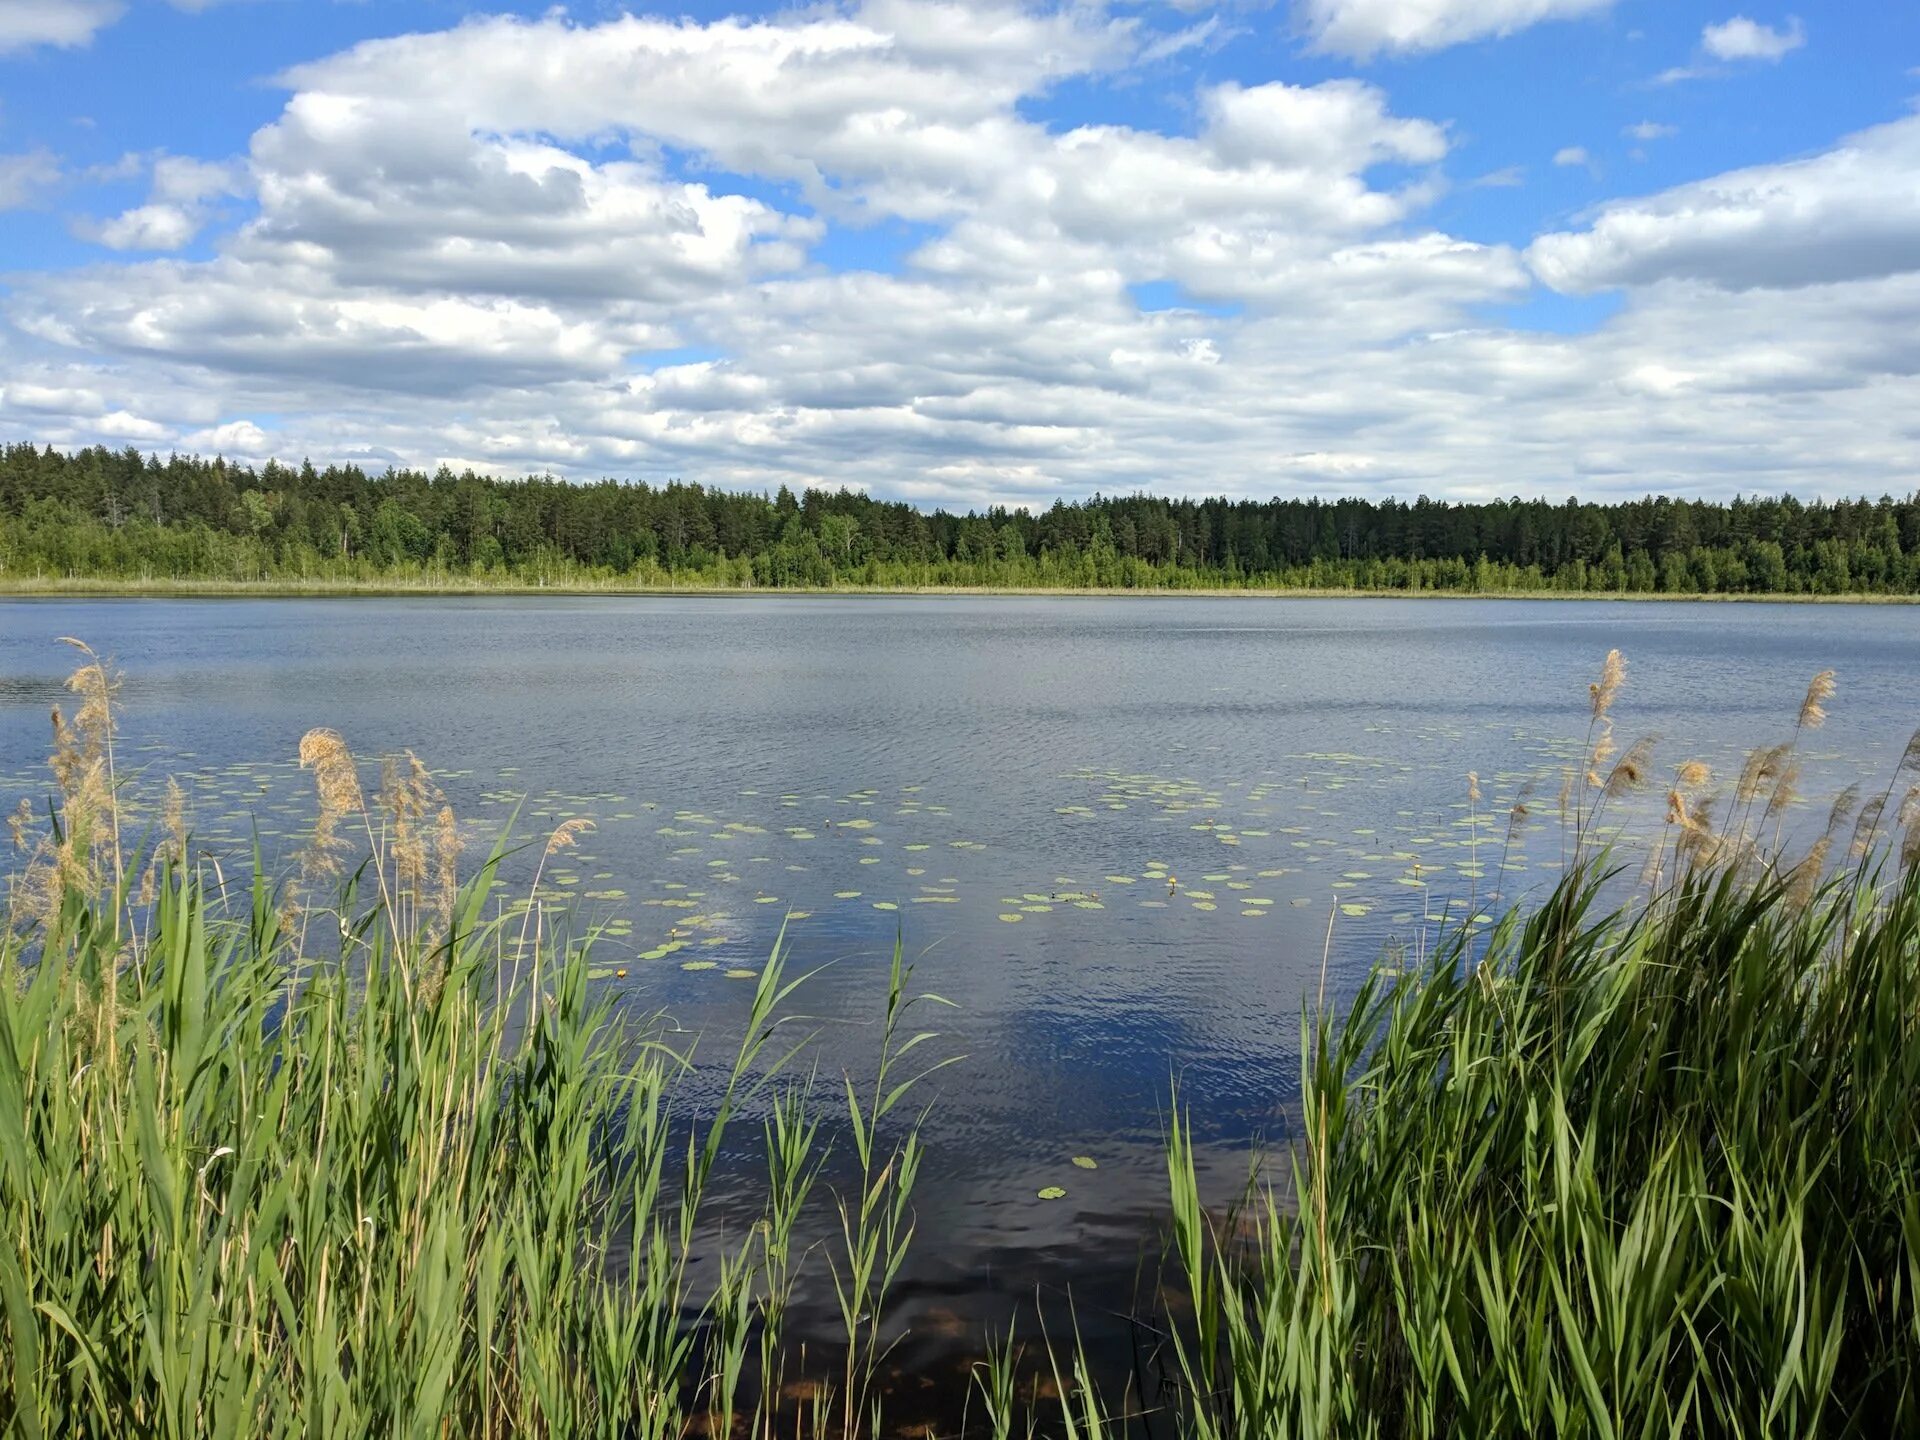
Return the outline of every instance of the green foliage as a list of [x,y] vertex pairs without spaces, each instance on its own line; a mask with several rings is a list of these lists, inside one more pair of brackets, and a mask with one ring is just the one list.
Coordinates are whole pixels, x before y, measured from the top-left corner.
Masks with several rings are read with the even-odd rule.
[[[264,878],[238,914],[224,913],[193,868],[162,869],[143,928],[128,930],[125,889],[61,895],[56,909],[0,933],[0,1331],[8,1359],[0,1390],[0,1432],[12,1436],[683,1436],[696,1424],[768,1434],[783,1400],[784,1323],[802,1260],[793,1238],[826,1152],[799,1086],[774,1093],[765,1129],[767,1180],[759,1216],[731,1241],[701,1221],[715,1160],[742,1104],[791,1058],[780,1013],[794,989],[778,948],[761,974],[722,1096],[696,1112],[674,1106],[690,1058],[657,1023],[623,1024],[589,984],[589,943],[520,942],[484,915],[501,850],[462,892],[447,936],[396,929],[382,906],[356,912],[350,884],[340,913],[341,958],[304,958]],[[877,1336],[908,1231],[915,1133],[887,1143],[898,1163],[842,1206],[884,1196],[885,1242],[861,1251],[862,1338]],[[845,1410],[845,1436],[878,1431],[880,1405],[848,1363],[860,1396],[814,1395],[815,1426]],[[865,1113],[863,1156],[909,1083],[883,1073]],[[719,1263],[695,1282],[695,1252],[719,1244]],[[913,1003],[896,964],[890,1016]]]
[[0,450],[0,583],[46,578],[741,588],[902,587],[1331,589],[1381,591],[1868,595],[1920,593],[1920,497],[1804,504],[1791,498],[1715,502],[1652,498],[1603,505],[1514,499],[1467,504],[1355,500],[1203,501],[1104,496],[1034,514],[1000,508],[960,515],[820,488],[769,497],[689,484],[565,483],[546,476],[507,481],[468,473],[232,466],[225,461],[91,449],[70,454],[19,443]]
[[1584,862],[1535,915],[1507,917],[1490,936],[1460,932],[1423,967],[1366,982],[1341,1022],[1311,1015],[1302,1023],[1306,1071],[1290,1197],[1261,1196],[1238,1241],[1200,1209],[1190,1131],[1176,1122],[1170,1148],[1176,1247],[1196,1311],[1177,1341],[1195,1436],[1873,1436],[1920,1433],[1920,1011],[1920,868],[1875,902],[1870,876],[1843,875],[1810,903],[1782,884],[1696,870],[1644,908],[1596,917],[1601,877]]

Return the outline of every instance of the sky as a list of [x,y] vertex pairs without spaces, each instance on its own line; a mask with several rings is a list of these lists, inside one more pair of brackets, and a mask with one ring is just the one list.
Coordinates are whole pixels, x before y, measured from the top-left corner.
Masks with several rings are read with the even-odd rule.
[[925,505],[1045,505],[1094,493],[1442,497],[1908,493],[1920,488],[1920,2],[1651,0],[1275,0],[1266,4],[878,0],[800,7],[475,6],[450,0],[0,0],[0,439],[228,456],[696,481],[744,489],[840,484]]

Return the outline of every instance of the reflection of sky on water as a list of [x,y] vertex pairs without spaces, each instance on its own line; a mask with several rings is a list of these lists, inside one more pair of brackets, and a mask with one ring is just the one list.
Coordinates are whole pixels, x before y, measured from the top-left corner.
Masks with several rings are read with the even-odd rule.
[[[1617,706],[1620,742],[1661,734],[1656,776],[1701,757],[1730,783],[1747,748],[1784,738],[1810,675],[1831,665],[1841,681],[1828,727],[1806,739],[1802,826],[1850,779],[1883,780],[1919,715],[1920,609],[1843,607],[1436,601],[722,599],[0,602],[0,801],[44,793],[46,713],[72,657],[54,637],[81,635],[126,668],[121,758],[149,800],[172,773],[191,788],[199,843],[219,851],[258,835],[284,867],[312,818],[311,792],[290,758],[306,728],[334,725],[366,759],[411,746],[430,764],[478,843],[514,814],[530,839],[577,815],[599,827],[548,866],[546,892],[576,927],[606,925],[595,955],[624,1004],[642,1014],[665,1006],[688,1031],[715,1031],[700,1058],[721,1064],[771,940],[786,914],[795,966],[828,965],[798,997],[818,1027],[821,1082],[867,1067],[894,934],[918,961],[917,983],[956,1002],[920,1018],[967,1060],[937,1076],[914,1283],[939,1293],[991,1272],[996,1294],[1030,1288],[1046,1257],[1095,1250],[1128,1262],[1163,1183],[1158,1139],[1174,1079],[1229,1191],[1255,1138],[1281,1133],[1296,1074],[1300,1005],[1321,983],[1344,995],[1387,945],[1429,946],[1434,922],[1551,884],[1561,853],[1555,800],[1587,728],[1586,687],[1610,645],[1626,652],[1630,678]],[[1609,812],[1632,836],[1655,832],[1664,802],[1654,792]],[[1529,783],[1530,824],[1507,855],[1507,810]],[[1484,799],[1469,810],[1467,771],[1478,771]]]

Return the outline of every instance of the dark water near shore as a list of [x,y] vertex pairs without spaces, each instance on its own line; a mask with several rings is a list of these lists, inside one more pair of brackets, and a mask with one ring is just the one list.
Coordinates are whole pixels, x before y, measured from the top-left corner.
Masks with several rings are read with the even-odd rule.
[[[1561,854],[1555,800],[1587,729],[1587,686],[1611,646],[1627,654],[1630,679],[1616,709],[1622,741],[1660,734],[1656,775],[1697,756],[1731,779],[1748,747],[1785,738],[1810,675],[1831,666],[1840,679],[1829,725],[1805,739],[1804,823],[1849,781],[1883,782],[1920,716],[1920,609],[1713,604],[1161,599],[728,599],[0,601],[0,804],[45,793],[46,716],[73,658],[55,637],[78,634],[124,666],[122,753],[148,797],[172,773],[195,795],[195,836],[208,850],[243,845],[254,827],[281,863],[300,843],[313,806],[292,756],[304,730],[330,724],[366,759],[409,746],[432,767],[476,840],[496,831],[516,805],[526,835],[581,814],[599,826],[554,876],[556,903],[612,928],[599,949],[622,1001],[721,1037],[708,1056],[720,1060],[783,916],[797,966],[834,962],[804,988],[802,1009],[819,1018],[821,1074],[865,1067],[895,933],[918,964],[916,983],[951,999],[937,1053],[967,1055],[932,1081],[918,1248],[900,1291],[915,1331],[902,1362],[934,1367],[970,1348],[980,1322],[1072,1282],[1084,1309],[1119,1312],[1163,1195],[1162,1120],[1177,1079],[1224,1197],[1261,1140],[1282,1137],[1296,1074],[1299,1010],[1327,958],[1332,991],[1348,990],[1388,945],[1429,946],[1435,927],[1550,886]],[[1613,813],[1632,838],[1657,830],[1661,801],[1652,794]],[[1507,810],[1529,784],[1532,827],[1507,851]]]

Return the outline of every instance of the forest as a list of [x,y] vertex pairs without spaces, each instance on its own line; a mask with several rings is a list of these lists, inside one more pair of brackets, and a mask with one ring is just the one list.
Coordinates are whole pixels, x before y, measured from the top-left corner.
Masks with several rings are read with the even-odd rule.
[[1337,499],[1204,500],[1100,495],[1037,512],[997,507],[957,515],[840,489],[746,493],[698,483],[575,482],[539,475],[507,480],[469,472],[237,465],[223,459],[17,444],[0,449],[0,587],[87,580],[728,588],[937,587],[1855,595],[1920,593],[1920,495],[1831,501],[1775,497],[1708,500],[1654,497],[1607,503],[1517,498],[1474,502]]

